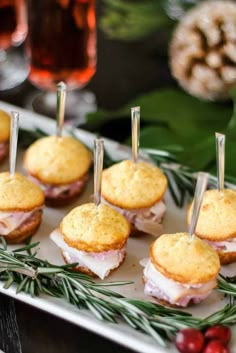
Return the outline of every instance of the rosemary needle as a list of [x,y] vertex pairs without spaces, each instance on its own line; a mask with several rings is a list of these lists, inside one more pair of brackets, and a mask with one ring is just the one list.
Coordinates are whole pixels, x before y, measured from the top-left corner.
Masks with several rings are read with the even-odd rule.
[[[2,247],[0,247],[0,280],[4,282],[4,288],[9,289],[12,285],[16,285],[16,293],[25,292],[33,297],[45,294],[54,297],[63,299],[79,308],[88,309],[97,319],[115,323],[119,320],[123,320],[131,327],[149,335],[161,346],[166,346],[166,340],[173,339],[178,330],[187,327],[194,327],[200,329],[204,329],[209,326],[217,324],[231,324],[236,323],[236,306],[228,304],[222,309],[203,319],[193,317],[192,315],[182,310],[164,307],[158,304],[142,300],[127,298],[115,292],[109,288],[113,286],[130,285],[132,282],[121,282],[99,283],[94,281],[90,276],[73,271],[69,266],[57,266],[36,257],[38,242],[25,245],[13,251],[8,250],[5,240],[2,237]],[[222,276],[219,280],[218,290],[236,298],[236,278],[227,278]],[[32,248],[36,251],[31,252]]]

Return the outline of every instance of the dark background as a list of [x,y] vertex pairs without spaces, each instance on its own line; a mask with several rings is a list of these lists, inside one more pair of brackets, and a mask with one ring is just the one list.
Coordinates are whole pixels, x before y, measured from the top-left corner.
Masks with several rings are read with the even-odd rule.
[[[139,95],[162,86],[169,86],[174,84],[169,71],[167,55],[164,54],[167,52],[166,33],[155,33],[147,38],[134,42],[124,42],[111,40],[98,28],[97,43],[97,70],[95,75],[86,88],[94,93],[96,97],[98,107],[109,110],[115,110]],[[12,90],[0,92],[0,99],[22,107],[26,106],[29,96],[39,91],[27,81],[20,86]],[[130,121],[118,121],[112,120],[112,126],[109,122],[100,127],[100,133],[104,136],[113,138],[122,142],[130,133]],[[83,125],[82,127],[91,131],[94,127]],[[56,117],[48,115],[44,110],[39,112],[52,118]],[[100,6],[97,12],[101,16],[102,10]]]
[[[100,30],[98,32],[98,55],[97,70],[96,74],[88,86],[89,89],[95,93],[97,100],[98,106],[108,109],[115,109],[126,103],[131,99],[140,94],[164,85],[169,84],[171,80],[168,68],[167,58],[159,55],[160,48],[164,45],[162,37],[166,34],[158,35],[154,35],[150,38],[136,42],[121,42],[108,40]],[[125,348],[67,322],[40,311],[20,302],[15,301],[16,314],[18,323],[22,348],[22,353],[88,353],[97,351],[104,352],[120,352],[127,353],[132,351]],[[13,104],[24,107],[28,96],[33,92],[37,91],[29,82],[25,82],[19,87],[13,90],[0,93],[0,100],[6,101]],[[101,134],[121,140],[129,134],[130,122],[123,122],[115,121],[113,125],[107,124],[101,128]],[[17,345],[10,341],[6,344],[7,337],[0,337],[0,349],[2,349],[7,353],[18,353]],[[1,295],[0,300],[1,310],[9,308],[9,300],[5,297]],[[103,9],[99,9],[99,15]]]

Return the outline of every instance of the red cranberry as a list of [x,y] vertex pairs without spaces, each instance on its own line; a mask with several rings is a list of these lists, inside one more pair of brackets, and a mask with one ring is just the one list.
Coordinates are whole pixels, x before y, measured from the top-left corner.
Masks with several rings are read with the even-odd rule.
[[205,338],[208,340],[216,339],[221,341],[224,345],[227,345],[229,343],[231,336],[231,332],[229,327],[220,325],[216,325],[207,329],[205,333]]
[[204,343],[204,338],[203,334],[199,330],[192,328],[185,328],[187,329],[180,330],[177,334],[175,340],[175,344],[180,353],[200,353],[202,350]]
[[216,340],[212,340],[207,344],[202,353],[230,353],[230,352],[229,348],[225,347],[222,341],[218,340],[214,339]]

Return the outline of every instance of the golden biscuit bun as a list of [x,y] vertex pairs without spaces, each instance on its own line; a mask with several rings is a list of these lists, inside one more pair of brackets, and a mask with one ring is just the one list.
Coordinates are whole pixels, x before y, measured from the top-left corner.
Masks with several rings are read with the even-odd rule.
[[0,173],[0,211],[30,211],[35,208],[42,206],[44,203],[44,194],[40,188],[26,177],[16,172],[12,178],[8,172],[3,172],[5,173]]
[[40,180],[41,182],[54,185],[67,184],[75,182],[84,176],[88,171],[92,161],[91,154],[88,149],[77,140],[68,136],[59,137],[55,136],[48,136],[40,139],[33,143],[26,151],[24,159],[24,165],[28,173]]
[[142,162],[135,163],[129,160],[125,160],[119,163],[118,163],[103,171],[102,176],[102,196],[110,203],[121,208],[128,209],[134,209],[150,207],[162,199],[167,188],[167,179],[160,169],[153,165]]
[[191,239],[189,237],[187,233],[179,233],[175,234],[165,234],[159,237],[152,245],[150,249],[150,258],[152,263],[158,271],[168,278],[181,283],[192,284],[203,284],[215,278],[220,270],[220,263],[219,258],[215,250],[203,241],[195,236]]
[[9,140],[10,134],[10,117],[5,111],[1,110],[0,111],[0,142],[5,142]]
[[234,251],[230,252],[226,252],[218,250],[217,251],[217,252],[219,256],[221,265],[226,265],[231,263],[236,262],[236,252]]
[[[205,192],[203,201],[200,212],[195,234],[200,238],[211,241],[224,241],[228,239],[235,238],[236,236],[236,191],[228,189],[225,189],[221,195],[217,190],[209,190]],[[188,225],[190,221],[192,210],[192,204],[188,210],[187,219]]]
[[60,229],[66,243],[71,247],[88,252],[99,252],[120,249],[124,246],[130,233],[130,226],[126,219],[117,211],[103,204],[97,206],[92,203],[88,203],[75,208],[67,215],[63,219],[60,225]]
[[18,244],[23,242],[28,238],[33,235],[34,235],[40,225],[42,218],[42,210],[36,210],[33,215],[28,219],[18,228],[14,230],[10,233],[8,235],[4,236],[5,239],[8,244]]

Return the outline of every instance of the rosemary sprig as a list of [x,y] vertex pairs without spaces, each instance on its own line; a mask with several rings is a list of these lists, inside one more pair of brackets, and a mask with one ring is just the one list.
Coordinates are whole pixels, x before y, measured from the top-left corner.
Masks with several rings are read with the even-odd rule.
[[220,277],[218,280],[218,291],[222,292],[223,293],[227,296],[228,296],[231,304],[233,305],[235,304],[236,294],[236,276],[230,277],[224,276],[221,274],[220,273]]
[[[2,238],[2,247],[0,247],[0,281],[4,281],[4,288],[8,288],[15,284],[17,293],[24,292],[34,297],[43,294],[58,298],[61,298],[81,309],[87,309],[98,319],[114,323],[118,323],[120,319],[124,321],[132,328],[140,331],[149,335],[153,338],[162,346],[166,346],[166,340],[172,340],[177,332],[181,329],[187,327],[194,327],[202,330],[212,325],[219,324],[226,324],[228,325],[236,323],[236,306],[228,304],[222,309],[203,319],[193,317],[192,315],[184,311],[165,307],[155,303],[125,297],[109,288],[110,287],[131,284],[131,282],[124,282],[96,283],[92,277],[73,271],[72,268],[75,264],[57,266],[41,259],[36,256],[38,243],[28,244],[11,252],[7,247],[6,242]],[[222,287],[222,281],[226,282],[225,278],[219,280],[219,291]],[[236,297],[236,288],[232,286],[234,295]],[[228,290],[226,286],[227,293],[231,295],[232,289]],[[229,282],[229,286],[233,285]]]
[[[197,177],[197,173],[192,170],[188,167],[180,164],[177,162],[177,158],[172,154],[166,151],[162,150],[154,149],[149,149],[145,148],[140,150],[146,156],[150,157],[154,162],[158,166],[163,170],[167,177],[168,181],[169,190],[172,198],[177,207],[181,207],[193,196],[195,188],[195,184]],[[20,129],[19,138],[19,145],[24,148],[25,148],[39,138],[48,135],[40,129],[36,128],[33,130],[28,130]],[[104,159],[104,166],[107,167],[111,166],[113,164],[118,162],[118,160],[113,159],[110,154],[107,150],[105,150]],[[235,189],[236,182],[236,178],[226,176],[225,180],[225,187]],[[209,188],[217,188],[217,177],[211,174],[209,177]],[[76,135],[73,133],[73,129],[69,131],[76,139]]]
[[97,283],[89,276],[75,272],[71,270],[72,265],[56,266],[36,257],[36,252],[32,253],[32,249],[35,249],[40,243],[29,244],[13,251],[8,250],[6,243],[3,239],[0,251],[0,280],[4,282],[4,288],[8,288],[15,283],[17,293],[22,292],[28,293],[32,296],[37,296],[43,294],[59,298],[64,298],[70,303],[80,308],[87,309],[99,319],[111,322],[116,323],[118,319],[123,319],[128,325],[153,337],[160,345],[165,346],[165,339],[170,338],[181,328],[190,325],[196,325],[198,321],[192,318],[190,314],[177,310],[163,307],[159,305],[139,300],[126,298],[106,287],[130,284],[132,282],[121,282]]
[[211,315],[201,321],[199,327],[202,329],[204,329],[211,326],[218,325],[232,325],[236,323],[236,306],[231,304],[226,304],[221,310],[217,311]]
[[[149,155],[153,160],[165,173],[167,177],[169,189],[174,202],[179,207],[183,207],[184,203],[193,196],[195,188],[195,183],[197,179],[197,173],[192,170],[188,167],[177,163],[175,156],[166,151],[151,149],[143,149],[143,151]],[[225,187],[228,188],[235,189],[236,182],[236,178],[225,176]],[[210,173],[208,187],[211,188],[217,188],[217,177]]]

